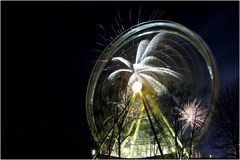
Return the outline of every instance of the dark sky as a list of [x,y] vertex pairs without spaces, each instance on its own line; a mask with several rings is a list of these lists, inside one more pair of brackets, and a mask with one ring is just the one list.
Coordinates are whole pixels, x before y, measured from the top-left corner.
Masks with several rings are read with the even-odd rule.
[[[1,2],[2,10],[2,99],[2,158],[89,158],[90,150],[93,146],[87,123],[85,109],[85,96],[88,80],[92,69],[100,53],[92,50],[103,50],[103,47],[96,45],[96,41],[107,44],[99,38],[99,34],[104,34],[98,24],[105,26],[108,35],[114,34],[110,26],[116,24],[113,16],[118,16],[118,9],[121,16],[123,25],[136,24],[139,8],[142,8],[141,16],[143,20],[148,19],[153,10],[158,9],[164,12],[160,19],[175,21],[193,30],[203,38],[213,51],[217,62],[219,72],[220,82],[225,85],[238,77],[239,55],[238,37],[239,33],[239,2],[233,2],[113,2]],[[132,13],[132,22],[129,21],[129,9]]]

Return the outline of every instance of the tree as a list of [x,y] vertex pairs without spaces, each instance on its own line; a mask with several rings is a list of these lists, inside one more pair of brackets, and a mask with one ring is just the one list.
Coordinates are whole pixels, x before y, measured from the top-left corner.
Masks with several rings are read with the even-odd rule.
[[[181,159],[188,158],[186,157],[191,158],[194,150],[195,145],[197,144],[199,140],[199,136],[201,133],[204,123],[205,122],[207,118],[207,114],[208,110],[202,106],[201,101],[196,99],[195,99],[191,101],[187,101],[187,102],[182,104],[174,110],[173,123],[173,127],[175,135],[175,150],[176,150],[175,154],[175,158]],[[177,142],[180,140],[181,143]]]
[[213,148],[219,150],[223,153],[225,153],[223,157],[232,158],[239,158],[239,105],[239,95],[238,84],[238,80],[236,80],[231,84],[221,90],[219,99],[214,114],[214,119],[213,136],[214,136],[212,144]]

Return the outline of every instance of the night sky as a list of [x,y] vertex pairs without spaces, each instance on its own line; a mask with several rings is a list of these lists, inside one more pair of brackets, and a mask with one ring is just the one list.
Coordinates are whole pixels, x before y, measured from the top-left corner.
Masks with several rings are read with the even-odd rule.
[[[1,115],[2,129],[1,138],[2,158],[90,158],[90,151],[94,145],[87,123],[85,108],[85,95],[88,81],[93,67],[100,54],[97,50],[105,49],[95,43],[99,42],[107,45],[98,35],[114,35],[110,25],[116,25],[114,17],[118,17],[118,10],[122,19],[122,24],[127,27],[136,23],[139,9],[142,8],[141,16],[142,20],[147,20],[155,8],[163,13],[159,19],[170,20],[181,24],[196,32],[204,39],[214,53],[218,67],[220,83],[224,86],[239,77],[239,2],[233,2],[112,2],[1,2],[2,10],[2,44],[1,67],[2,93]],[[102,25],[107,31],[103,32],[98,24]],[[129,13],[130,9],[132,14],[132,21],[129,20]]]

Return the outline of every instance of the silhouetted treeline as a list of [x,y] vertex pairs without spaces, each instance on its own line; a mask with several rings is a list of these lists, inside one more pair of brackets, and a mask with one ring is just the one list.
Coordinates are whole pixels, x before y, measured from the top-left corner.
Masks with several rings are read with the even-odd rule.
[[219,96],[214,112],[214,123],[213,134],[212,143],[211,143],[213,148],[223,153],[223,157],[221,158],[239,158],[239,79],[237,79],[230,83],[222,88],[221,88]]

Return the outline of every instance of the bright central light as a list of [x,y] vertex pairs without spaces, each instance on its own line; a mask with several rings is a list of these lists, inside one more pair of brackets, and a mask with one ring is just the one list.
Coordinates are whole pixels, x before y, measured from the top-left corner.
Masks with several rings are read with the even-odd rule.
[[193,120],[193,115],[192,114],[190,115],[189,116],[187,119],[188,122],[192,122]]
[[141,91],[142,87],[142,83],[138,81],[137,81],[133,83],[132,88],[133,92],[137,93]]

